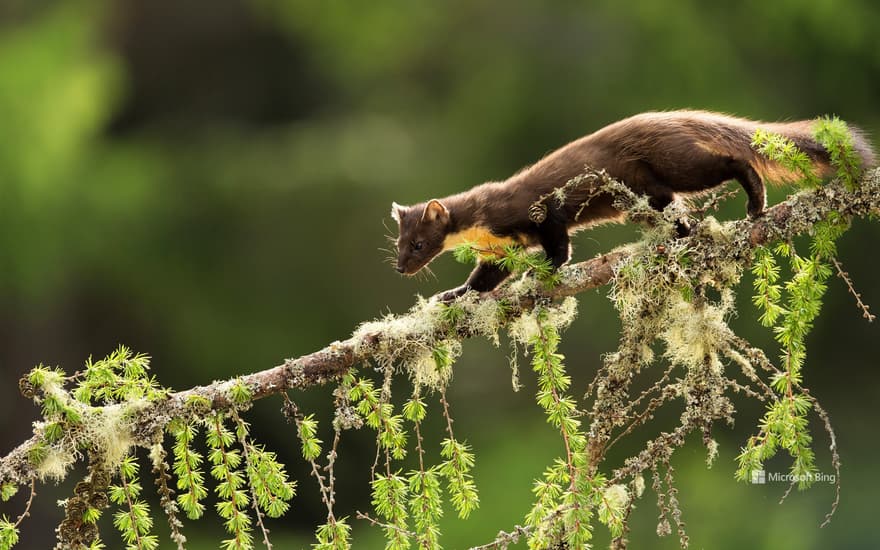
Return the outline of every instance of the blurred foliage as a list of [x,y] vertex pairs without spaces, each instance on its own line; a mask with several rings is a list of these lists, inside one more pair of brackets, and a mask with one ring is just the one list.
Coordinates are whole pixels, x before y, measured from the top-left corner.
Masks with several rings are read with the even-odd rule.
[[[440,4],[229,0],[153,3],[142,0],[9,1],[0,6],[0,367],[0,431],[4,453],[30,431],[22,419],[36,417],[16,391],[16,379],[37,362],[75,367],[87,355],[103,356],[121,342],[151,352],[161,384],[181,388],[270,366],[344,336],[360,321],[410,304],[413,296],[456,286],[467,270],[448,259],[437,262],[437,281],[404,280],[382,262],[389,205],[440,196],[509,174],[567,141],[627,115],[644,110],[699,107],[767,119],[793,119],[833,113],[876,133],[880,128],[880,48],[875,47],[880,5],[869,0],[698,3],[694,1],[556,2],[453,1]],[[844,470],[842,506],[829,528],[817,529],[832,497],[818,490],[775,504],[784,487],[735,485],[733,458],[761,410],[743,410],[739,428],[717,435],[722,447],[714,469],[706,471],[699,449],[675,462],[692,543],[716,548],[749,546],[771,548],[875,547],[879,542],[868,500],[879,485],[872,468],[879,444],[864,433],[875,424],[862,404],[876,397],[879,379],[871,347],[877,327],[864,325],[841,284],[831,281],[826,310],[810,339],[814,354],[804,374],[836,421]],[[526,512],[530,480],[557,451],[528,392],[510,391],[506,358],[481,343],[467,344],[449,395],[457,411],[457,429],[478,455],[474,474],[483,504],[467,523],[442,524],[448,549],[487,540]],[[275,402],[259,405],[249,419],[301,483],[291,519],[271,526],[280,546],[306,544],[321,512],[316,489],[309,495],[305,466],[297,461],[295,433],[281,425]],[[581,315],[563,345],[577,389],[590,380],[602,353],[616,346],[616,327],[608,301],[599,292],[581,297]],[[861,223],[840,243],[840,255],[869,303],[880,303],[873,249],[877,228]],[[364,464],[339,464],[341,506],[365,507],[369,500]],[[633,228],[618,226],[582,233],[574,257],[582,259],[632,237]],[[676,540],[656,539],[650,492],[635,511],[633,547],[676,547]],[[45,494],[22,535],[36,547],[49,547],[52,533],[37,526],[61,518]],[[738,328],[772,347],[772,335],[761,332],[744,289]],[[369,436],[348,441],[348,456],[372,457]],[[328,396],[319,392],[298,401],[322,418]],[[720,216],[742,216],[741,196],[726,205]],[[213,533],[187,532],[191,540],[219,541],[219,521]],[[440,437],[439,426],[424,426],[427,437]]]

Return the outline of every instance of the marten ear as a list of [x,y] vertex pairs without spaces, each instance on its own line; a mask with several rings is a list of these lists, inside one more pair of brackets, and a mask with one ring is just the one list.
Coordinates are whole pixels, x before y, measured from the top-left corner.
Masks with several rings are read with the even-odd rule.
[[432,199],[427,204],[421,217],[421,221],[434,222],[440,221],[444,222],[448,220],[449,216],[449,213],[446,207],[438,200]]
[[399,225],[401,221],[402,213],[406,208],[400,205],[395,202],[392,203],[391,216]]

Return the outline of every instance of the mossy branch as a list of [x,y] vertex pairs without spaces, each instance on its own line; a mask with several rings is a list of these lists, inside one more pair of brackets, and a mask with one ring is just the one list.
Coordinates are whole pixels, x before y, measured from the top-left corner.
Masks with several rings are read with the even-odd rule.
[[[459,338],[480,334],[485,329],[479,325],[479,316],[485,315],[475,303],[494,301],[500,304],[501,318],[495,328],[547,301],[573,295],[608,284],[615,276],[616,268],[633,254],[628,245],[594,258],[562,267],[558,285],[548,289],[542,285],[507,285],[471,302],[460,314],[450,315],[436,302],[420,302],[409,313],[362,325],[350,338],[332,343],[322,349],[300,357],[285,360],[283,364],[229,381],[224,381],[169,394],[159,399],[143,402],[127,413],[133,421],[132,445],[149,448],[169,421],[211,411],[218,412],[246,408],[252,401],[294,389],[304,389],[338,379],[360,363],[371,360],[386,362],[390,351],[402,343],[421,340],[437,342],[452,334]],[[748,267],[755,247],[809,233],[815,224],[835,212],[846,218],[868,216],[880,212],[880,168],[865,173],[859,186],[850,188],[838,180],[825,186],[796,193],[783,202],[768,209],[763,217],[756,220],[739,220],[722,223],[720,230],[731,239],[714,239],[705,223],[696,226],[687,246],[694,256]],[[0,458],[0,482],[27,485],[40,474],[30,458],[44,442],[45,434],[37,433]],[[237,402],[235,389],[243,384],[248,390],[246,402]],[[602,454],[597,448],[592,463]],[[402,347],[395,353],[407,353]]]
[[[40,365],[20,381],[21,391],[42,408],[43,420],[34,424],[34,436],[0,459],[0,496],[8,500],[19,486],[66,478],[73,463],[87,458],[90,474],[78,483],[59,530],[59,547],[100,546],[96,525],[112,478],[120,479],[110,499],[128,506],[116,514],[117,524],[131,548],[153,546],[152,519],[138,499],[137,448],[149,449],[174,543],[183,547],[178,508],[192,519],[201,517],[207,493],[204,458],[189,446],[201,426],[206,433],[211,474],[222,501],[216,507],[231,536],[224,547],[252,549],[250,503],[267,547],[272,547],[262,518],[284,514],[295,489],[274,454],[251,442],[239,413],[261,398],[281,393],[296,422],[306,460],[311,462],[328,509],[328,521],[316,530],[317,548],[350,548],[348,519],[334,513],[333,465],[341,431],[366,425],[377,431],[377,454],[372,469],[376,521],[386,528],[389,548],[407,548],[414,537],[429,547],[436,546],[442,503],[440,477],[448,481],[448,498],[463,518],[480,503],[470,472],[474,458],[468,445],[453,438],[445,391],[464,338],[483,336],[498,345],[502,329],[512,338],[515,388],[517,346],[530,353],[539,379],[538,403],[561,434],[565,451],[535,485],[536,504],[515,533],[528,537],[530,547],[545,548],[565,540],[571,547],[584,547],[592,537],[593,517],[610,528],[616,549],[626,547],[627,517],[650,469],[660,511],[658,534],[668,534],[674,521],[683,548],[688,544],[669,459],[691,431],[701,432],[710,465],[719,447],[710,433],[716,421],[734,421],[729,389],[767,402],[767,413],[738,458],[737,480],[747,479],[781,448],[793,456],[792,475],[806,488],[815,469],[806,415],[811,408],[819,414],[833,443],[835,437],[825,412],[802,384],[801,368],[805,355],[804,338],[819,311],[832,260],[867,318],[871,318],[835,257],[835,243],[855,217],[874,216],[880,209],[880,169],[858,176],[846,169],[837,180],[796,193],[757,219],[720,223],[709,216],[695,225],[689,238],[675,239],[675,226],[687,213],[676,203],[661,213],[603,171],[586,171],[584,177],[615,197],[615,206],[648,227],[642,239],[591,260],[567,266],[548,277],[539,260],[516,248],[504,251],[512,271],[529,273],[488,294],[469,293],[450,304],[420,298],[408,313],[361,324],[350,338],[267,370],[174,393],[149,376],[149,358],[123,347],[72,376]],[[586,409],[568,396],[570,379],[555,344],[576,313],[575,294],[610,283],[612,299],[623,323],[619,351],[607,355],[584,399],[594,399]],[[724,320],[733,307],[734,290],[747,267],[755,274],[755,304],[784,350],[779,369],[759,351],[737,337]],[[681,397],[685,407],[680,427],[655,439],[607,476],[601,471],[607,449],[665,403]],[[329,481],[318,470],[321,449],[316,420],[298,414],[286,393],[330,382],[336,383],[333,446],[326,458]],[[419,425],[425,413],[423,395],[439,394],[450,437],[441,446],[442,463],[426,467]],[[655,361],[650,342],[662,340],[670,366],[661,379],[639,396],[629,394],[632,377]],[[402,369],[414,385],[413,399],[397,415],[390,400],[393,374]],[[406,419],[414,424],[420,469],[403,476],[391,466],[407,454]],[[175,500],[165,478],[164,437],[173,434],[174,471],[180,493]],[[0,550],[9,548],[18,538],[18,524],[0,520]],[[381,386],[356,371],[360,363],[376,364],[385,376]],[[794,272],[790,280],[781,284],[775,255],[788,259]],[[722,357],[740,368],[746,385],[725,375]],[[797,255],[794,237],[810,235],[810,255]],[[674,384],[668,377],[675,366],[685,371]],[[237,440],[223,420],[234,419]],[[384,475],[375,471],[384,449]],[[832,444],[832,462],[839,475],[839,460]],[[767,383],[756,373],[755,365],[764,370]],[[720,300],[705,293],[714,287]],[[835,129],[826,120],[818,127]]]

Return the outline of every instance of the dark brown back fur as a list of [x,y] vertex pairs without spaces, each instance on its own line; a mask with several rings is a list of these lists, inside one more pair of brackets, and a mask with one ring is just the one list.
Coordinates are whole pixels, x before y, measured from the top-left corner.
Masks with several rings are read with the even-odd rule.
[[[612,124],[561,148],[509,179],[506,184],[521,191],[526,188],[532,191],[524,193],[534,200],[583,172],[586,166],[607,171],[610,176],[623,182],[636,192],[656,197],[661,206],[678,193],[696,193],[710,189],[730,179],[738,179],[745,187],[749,167],[764,180],[779,182],[790,181],[800,177],[778,164],[758,155],[750,145],[755,129],[762,128],[788,137],[814,161],[821,174],[826,174],[830,169],[828,153],[813,139],[812,120],[783,123],[765,123],[704,111],[672,111],[643,113]],[[863,133],[857,128],[851,127],[855,149],[866,167],[876,165],[875,156]],[[608,214],[603,207],[579,221],[587,223]]]

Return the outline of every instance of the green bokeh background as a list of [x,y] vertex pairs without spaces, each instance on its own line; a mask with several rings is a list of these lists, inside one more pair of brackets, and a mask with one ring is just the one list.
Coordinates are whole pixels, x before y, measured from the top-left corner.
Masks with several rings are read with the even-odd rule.
[[[875,134],[880,130],[879,4],[871,0],[701,2],[687,1],[510,2],[497,0],[428,2],[278,1],[269,0],[99,1],[3,0],[0,14],[0,454],[28,436],[38,410],[17,393],[17,379],[38,362],[76,370],[89,355],[104,356],[120,342],[152,355],[154,372],[165,386],[183,388],[272,366],[346,336],[358,323],[384,313],[405,311],[416,293],[426,295],[458,284],[468,270],[445,257],[435,263],[436,280],[403,279],[384,262],[390,202],[412,203],[506,176],[568,141],[637,111],[690,107],[718,110],[759,119],[795,119],[835,113]],[[878,426],[877,326],[863,321],[840,280],[834,280],[810,341],[806,379],[835,422],[843,465],[843,491],[837,515],[827,528],[818,527],[834,498],[833,487],[823,483],[778,505],[784,484],[743,485],[733,482],[734,458],[762,412],[760,406],[740,400],[736,427],[716,426],[721,455],[710,470],[697,438],[673,459],[692,548],[851,549],[880,547],[876,525]],[[524,391],[512,392],[506,347],[467,341],[450,390],[456,433],[474,446],[482,505],[467,523],[445,517],[443,545],[455,549],[486,542],[521,520],[529,506],[531,482],[562,448],[533,400],[534,377],[524,368]],[[300,484],[289,516],[269,523],[278,549],[307,547],[323,512],[316,487],[297,453],[294,430],[281,419],[279,399],[266,399],[248,414],[258,438],[279,453]],[[616,348],[617,320],[602,288],[580,297],[580,317],[565,335],[564,348],[577,388],[585,388],[605,353]],[[374,453],[369,433],[347,434],[340,449],[338,512],[369,509],[368,472]],[[869,304],[880,304],[877,255],[878,226],[858,221],[840,244],[840,256]],[[55,504],[72,490],[70,483],[40,488],[33,516],[23,527],[21,548],[50,548],[61,511]],[[677,537],[657,538],[655,495],[648,491],[632,515],[632,548],[678,548]],[[582,233],[576,239],[575,257],[582,260],[638,236],[635,227],[615,226]],[[775,355],[771,336],[758,327],[744,287],[734,327]],[[647,438],[673,423],[679,411],[672,410],[609,455],[609,466],[636,452]],[[219,520],[209,517],[185,528],[193,549],[215,547],[222,536]],[[293,395],[303,409],[329,420],[328,388]],[[426,443],[436,457],[442,433],[436,401],[430,401]],[[355,521],[355,548],[382,548],[380,533]],[[830,474],[828,439],[814,423],[819,468]],[[721,210],[722,219],[743,215],[741,194]],[[15,516],[23,503],[21,495],[0,512]],[[112,529],[104,529],[109,548],[121,547]],[[156,530],[168,549],[167,529],[160,518]],[[768,471],[786,471],[787,461],[769,462]],[[608,533],[599,526],[596,546],[607,545]],[[781,200],[786,190],[771,190],[770,202]],[[401,378],[398,394],[410,391]]]

